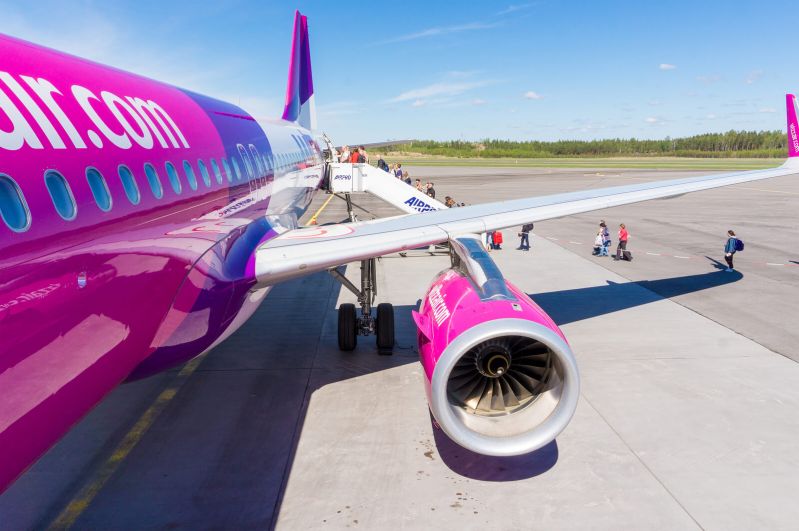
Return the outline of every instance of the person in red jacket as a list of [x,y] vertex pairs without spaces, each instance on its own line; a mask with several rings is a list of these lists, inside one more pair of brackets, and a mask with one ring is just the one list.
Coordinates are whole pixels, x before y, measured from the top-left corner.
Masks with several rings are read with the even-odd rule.
[[629,236],[626,226],[622,222],[618,235],[618,244],[615,257],[616,260],[620,260],[622,259],[629,260],[633,259],[630,253],[626,251],[627,243]]
[[350,156],[350,162],[354,164],[359,162],[360,153],[358,148],[353,148],[353,149]]

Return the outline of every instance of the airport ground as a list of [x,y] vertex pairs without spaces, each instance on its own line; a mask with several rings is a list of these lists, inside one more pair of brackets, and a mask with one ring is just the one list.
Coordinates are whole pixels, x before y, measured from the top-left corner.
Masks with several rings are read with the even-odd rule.
[[[505,231],[505,248],[492,254],[504,273],[551,314],[572,343],[582,374],[581,400],[573,421],[554,443],[530,455],[507,459],[481,457],[457,447],[433,425],[427,408],[410,313],[435,273],[448,266],[448,258],[415,252],[404,258],[393,255],[380,260],[378,298],[397,305],[397,346],[393,356],[377,356],[372,338],[361,338],[355,353],[340,353],[336,347],[336,306],[354,297],[323,273],[277,286],[254,317],[225,343],[186,367],[118,388],[0,498],[0,528],[19,529],[72,526],[76,529],[554,529],[793,529],[799,517],[795,494],[799,489],[799,386],[799,330],[799,254],[796,250],[799,181],[786,177],[537,223],[531,252],[516,251],[516,230]],[[472,203],[685,176],[698,172],[606,168],[412,167],[410,176],[435,181],[437,193]],[[634,260],[628,263],[590,256],[597,220],[628,224]],[[737,274],[719,270],[725,231],[733,227],[747,245],[736,257]],[[363,220],[397,213],[371,197],[359,201]],[[322,223],[344,218],[343,203],[334,199],[320,217]],[[356,279],[357,265],[349,266],[347,275]]]

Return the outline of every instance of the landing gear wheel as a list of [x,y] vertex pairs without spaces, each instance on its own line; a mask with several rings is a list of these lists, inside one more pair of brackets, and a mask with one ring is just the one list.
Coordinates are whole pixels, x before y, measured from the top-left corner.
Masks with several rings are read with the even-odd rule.
[[357,323],[356,308],[354,304],[348,303],[340,305],[338,312],[338,341],[339,349],[343,351],[350,351],[354,350],[357,344]]
[[378,353],[382,355],[391,355],[395,341],[394,318],[394,310],[392,305],[388,303],[382,303],[377,306],[377,314],[375,326],[376,332]]

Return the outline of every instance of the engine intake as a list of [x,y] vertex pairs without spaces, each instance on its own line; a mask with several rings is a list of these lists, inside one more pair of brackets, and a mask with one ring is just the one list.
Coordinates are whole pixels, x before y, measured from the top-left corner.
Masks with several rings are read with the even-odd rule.
[[427,377],[426,387],[431,411],[445,433],[461,446],[485,455],[508,456],[529,453],[548,444],[564,429],[573,416],[579,396],[579,374],[573,354],[562,333],[548,315],[521,291],[501,277],[487,254],[467,241],[459,250],[459,255],[472,261],[456,263],[456,267],[442,272],[434,281],[414,318],[417,322],[420,355]]

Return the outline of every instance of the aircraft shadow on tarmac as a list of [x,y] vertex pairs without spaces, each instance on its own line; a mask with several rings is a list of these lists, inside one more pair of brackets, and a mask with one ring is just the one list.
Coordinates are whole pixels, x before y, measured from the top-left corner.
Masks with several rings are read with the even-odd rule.
[[[621,283],[608,280],[606,285],[534,294],[528,294],[539,306],[547,312],[558,325],[562,325],[643,305],[661,300],[737,282],[744,276],[738,271],[728,272],[720,270],[700,274],[660,279]],[[726,265],[716,265],[717,268],[726,268]]]

